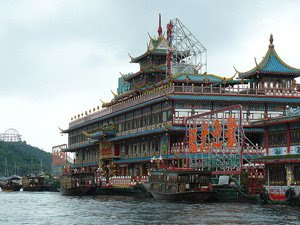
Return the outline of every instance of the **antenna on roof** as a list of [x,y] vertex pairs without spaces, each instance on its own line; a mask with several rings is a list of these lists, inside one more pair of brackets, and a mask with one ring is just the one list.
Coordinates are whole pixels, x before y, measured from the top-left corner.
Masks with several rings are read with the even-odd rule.
[[159,22],[158,33],[158,37],[160,37],[162,33],[161,20],[161,15],[159,12]]

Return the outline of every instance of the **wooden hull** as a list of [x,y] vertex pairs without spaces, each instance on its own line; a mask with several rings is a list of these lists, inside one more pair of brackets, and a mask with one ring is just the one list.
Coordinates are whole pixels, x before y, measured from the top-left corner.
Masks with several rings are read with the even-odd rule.
[[130,196],[135,195],[135,191],[134,191],[133,187],[98,187],[96,193],[98,195],[117,195]]
[[28,187],[23,187],[23,191],[38,192],[46,191],[48,189],[44,186],[26,186]]
[[67,196],[79,196],[94,195],[96,193],[96,189],[95,187],[91,187],[79,186],[80,187],[76,187],[65,189],[60,189],[61,194]]
[[211,192],[190,191],[186,192],[170,193],[154,192],[150,191],[154,198],[158,200],[175,201],[185,201],[200,202],[204,202],[208,201],[211,197],[213,193]]
[[21,191],[19,190],[23,187],[20,185],[15,185],[13,186],[1,186],[2,191],[10,192],[15,191]]

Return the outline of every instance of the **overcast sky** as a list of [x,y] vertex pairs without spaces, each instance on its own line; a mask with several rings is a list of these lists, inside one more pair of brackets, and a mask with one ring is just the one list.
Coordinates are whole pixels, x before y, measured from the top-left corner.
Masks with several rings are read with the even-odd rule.
[[300,1],[223,1],[219,0],[201,1],[174,1],[139,0],[119,1],[65,0],[57,1],[53,0],[19,1],[0,1],[0,134],[9,128],[16,128],[29,144],[51,152],[52,146],[67,143],[67,135],[61,136],[58,127],[66,129],[72,116],[101,104],[100,100],[109,101],[112,97],[111,90],[116,91],[119,73],[136,72],[139,66],[129,63],[128,53],[135,57],[146,51],[146,44],[149,40],[147,33],[157,36],[158,13],[162,14],[163,30],[170,19],[179,18],[208,50],[208,73],[230,77],[235,73],[233,65],[240,71],[250,70],[254,65],[254,56],[259,61],[267,51],[269,36],[273,32],[276,51],[285,62],[294,67],[300,68]]

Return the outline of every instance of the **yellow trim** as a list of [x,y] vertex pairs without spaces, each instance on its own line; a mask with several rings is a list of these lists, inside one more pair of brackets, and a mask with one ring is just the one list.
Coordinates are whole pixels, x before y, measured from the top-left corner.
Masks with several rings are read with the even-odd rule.
[[[149,50],[149,48],[147,48],[147,51],[139,56],[138,57],[134,57],[130,56],[130,53],[129,55],[131,59],[131,61],[134,60],[139,57],[148,53],[152,53],[154,51],[161,45],[162,41],[165,41],[168,47],[170,47],[168,42],[164,36],[164,35],[161,36],[156,39],[152,38],[148,32],[148,34],[151,42],[152,41],[158,41],[157,45],[155,47],[153,44],[153,49]],[[150,42],[149,45],[150,47]]]
[[236,75],[238,73],[235,73],[232,77],[228,78],[219,76],[214,74],[199,74],[183,73],[176,73],[178,74],[171,75],[170,79],[175,79],[180,76],[184,75],[191,76],[202,76],[210,78],[208,77],[211,76],[217,78],[221,80],[224,80],[225,78],[226,81],[233,80],[233,79]]
[[291,69],[298,70],[300,71],[300,69],[298,68],[293,67],[285,63],[279,56],[273,46],[273,50],[275,55],[282,64],[286,66],[286,67]]
[[111,93],[115,96],[113,97],[117,97],[118,95],[119,94],[115,94],[111,89]]

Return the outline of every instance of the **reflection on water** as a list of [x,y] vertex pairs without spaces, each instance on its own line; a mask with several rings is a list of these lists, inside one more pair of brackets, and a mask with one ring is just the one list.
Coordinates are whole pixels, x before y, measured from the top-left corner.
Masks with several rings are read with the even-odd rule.
[[248,204],[219,203],[199,204],[158,202],[153,199],[140,199],[132,197],[113,196],[81,197],[72,197],[62,196],[58,193],[49,193],[9,192],[11,193],[0,192],[0,224],[57,224],[135,224],[238,224],[300,224],[300,207],[282,206],[271,205],[267,206]]

